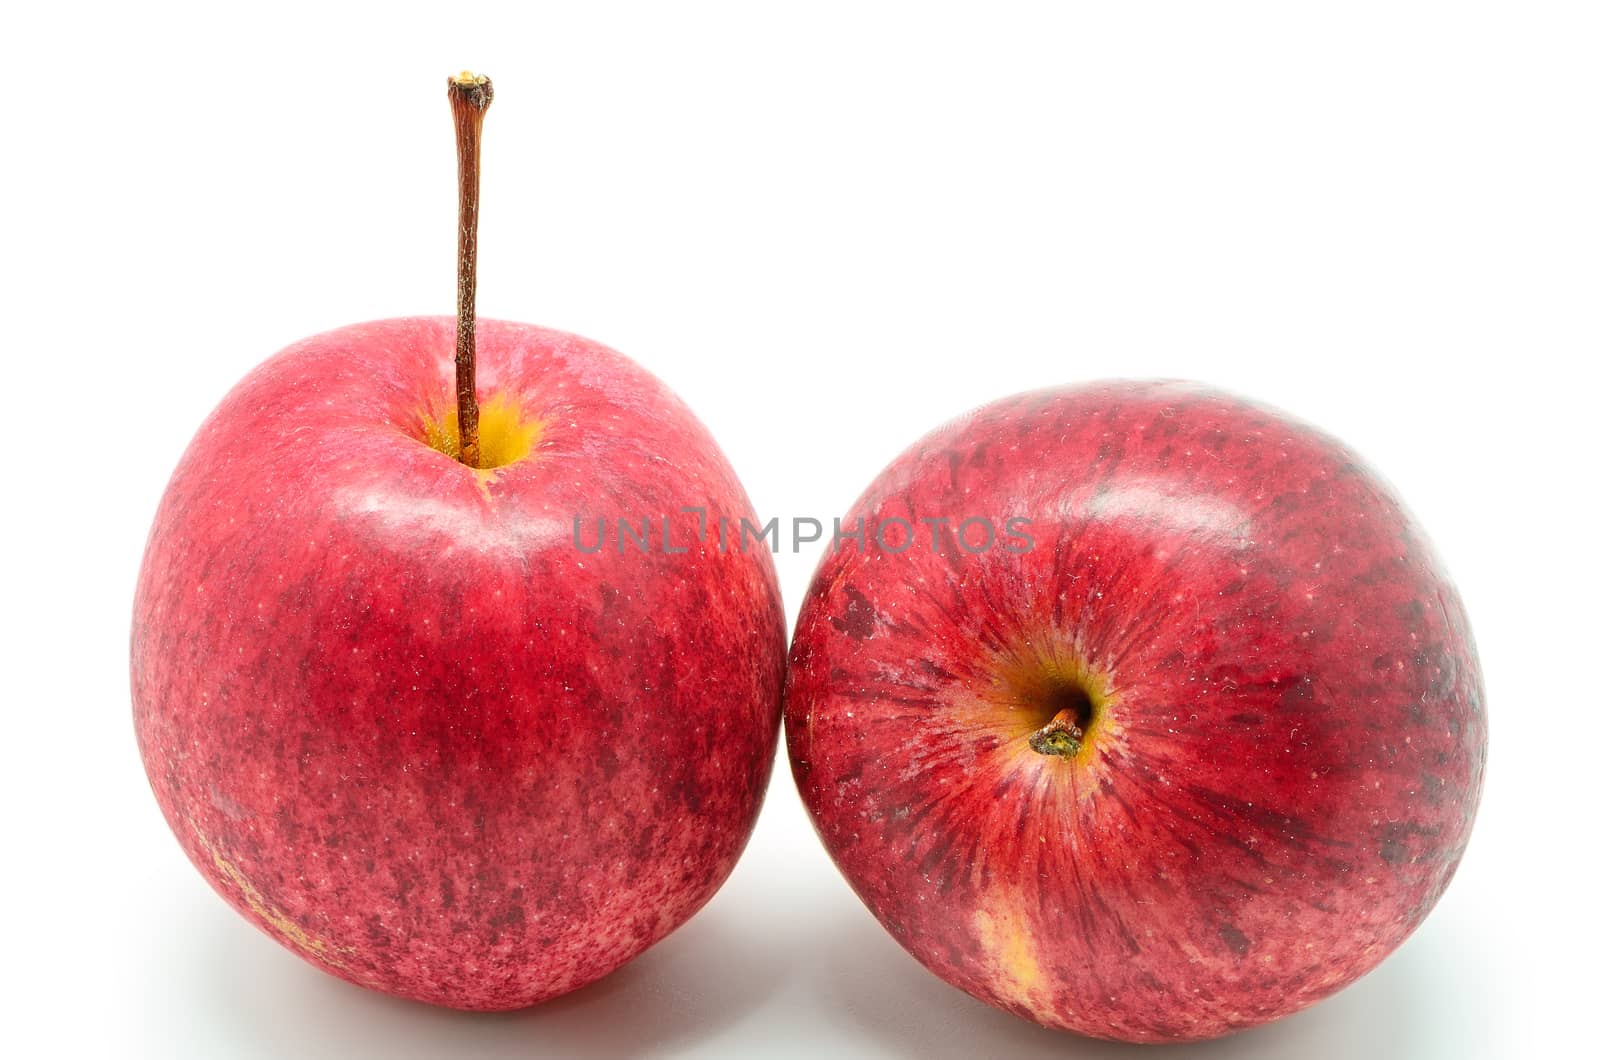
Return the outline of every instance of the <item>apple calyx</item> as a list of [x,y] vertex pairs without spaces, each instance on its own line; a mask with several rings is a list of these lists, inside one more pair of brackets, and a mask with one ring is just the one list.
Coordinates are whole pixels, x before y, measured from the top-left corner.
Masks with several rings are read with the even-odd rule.
[[494,96],[491,80],[464,70],[448,79],[448,94],[454,120],[458,163],[458,235],[456,351],[455,358],[459,460],[469,467],[480,468],[479,415],[475,378],[476,344],[475,312],[480,153],[483,118]]

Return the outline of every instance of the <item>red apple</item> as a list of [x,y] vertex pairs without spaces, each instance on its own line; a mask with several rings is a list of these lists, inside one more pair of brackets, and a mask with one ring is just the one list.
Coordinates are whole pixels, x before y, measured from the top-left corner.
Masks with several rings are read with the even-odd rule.
[[[457,460],[452,318],[391,320],[342,329],[298,343],[257,368],[211,414],[180,463],[159,508],[138,584],[132,640],[132,691],[138,740],[157,800],[186,852],[214,887],[247,918],[311,963],[353,982],[409,998],[469,1009],[517,1008],[573,989],[609,972],[673,930],[707,900],[731,871],[758,814],[777,738],[785,627],[770,554],[700,540],[690,506],[738,520],[750,506],[728,463],[690,411],[655,379],[619,354],[573,335],[505,322],[478,322],[476,383],[482,396],[478,467]],[[616,547],[618,519],[650,520],[650,548]],[[575,546],[575,517],[590,548],[604,519],[607,547],[591,554]],[[673,517],[671,549],[661,538],[661,516]]]
[[[1116,383],[1025,394],[982,408],[918,442],[879,476],[843,524],[864,520],[866,548],[847,538],[820,565],[798,620],[786,693],[786,729],[795,777],[823,841],[852,886],[894,937],[934,973],[979,998],[1046,1025],[1111,1039],[1157,1042],[1211,1037],[1283,1016],[1351,983],[1400,944],[1434,905],[1458,865],[1478,803],[1486,749],[1481,677],[1462,604],[1420,531],[1386,487],[1341,444],[1271,411],[1189,385]],[[935,552],[933,519],[948,519]]]

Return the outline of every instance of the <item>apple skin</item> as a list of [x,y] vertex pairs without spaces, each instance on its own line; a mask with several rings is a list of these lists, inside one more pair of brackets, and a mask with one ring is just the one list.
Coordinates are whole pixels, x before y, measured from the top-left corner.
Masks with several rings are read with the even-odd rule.
[[485,403],[513,400],[543,423],[530,458],[482,473],[423,443],[423,418],[453,409],[454,319],[422,317],[351,326],[295,344],[254,370],[209,417],[181,460],[158,510],[138,583],[131,646],[132,699],[139,746],[156,799],[185,851],[215,889],[248,919],[312,964],[362,986],[459,1009],[508,1010],[565,993],[612,971],[681,924],[717,891],[746,843],[761,805],[777,743],[785,627],[771,556],[698,543],[694,518],[673,529],[677,552],[575,548],[574,516],[592,545],[598,518],[656,519],[694,505],[738,519],[750,503],[714,441],[676,396],[625,357],[582,338],[526,325],[478,321],[478,390]]
[[[1352,982],[1398,946],[1440,898],[1462,855],[1480,796],[1486,737],[1481,675],[1463,606],[1417,526],[1377,477],[1336,441],[1259,406],[1184,383],[1113,383],[1016,395],[971,413],[922,439],[879,476],[845,520],[899,548],[907,518],[920,536],[902,553],[846,541],[820,563],[798,619],[786,685],[786,733],[794,775],[819,834],[849,883],[891,934],[933,973],[982,1000],[1048,1026],[1126,1042],[1166,1042],[1214,1037],[1288,1014]],[[1077,694],[1099,696],[1081,751],[1070,757],[1035,752],[1028,736],[1052,716],[1063,673],[1076,676]],[[1010,536],[985,552],[933,551],[920,518],[1030,518],[1034,548]]]

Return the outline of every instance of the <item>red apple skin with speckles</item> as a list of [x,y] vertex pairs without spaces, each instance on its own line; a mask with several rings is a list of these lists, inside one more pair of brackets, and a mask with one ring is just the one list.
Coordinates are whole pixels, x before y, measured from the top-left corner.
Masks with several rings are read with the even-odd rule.
[[[248,919],[314,965],[362,986],[459,1009],[506,1010],[551,998],[605,975],[673,930],[708,900],[733,868],[758,815],[776,746],[784,650],[783,613],[769,553],[719,549],[684,506],[737,520],[750,504],[715,442],[674,395],[622,355],[570,334],[486,319],[478,323],[478,389],[486,407],[506,401],[537,419],[538,440],[527,458],[490,471],[475,471],[419,439],[454,406],[452,318],[398,319],[345,328],[298,343],[256,368],[208,419],[181,460],[158,510],[137,588],[131,658],[134,722],[154,795],[185,851],[215,889]],[[615,519],[650,520],[650,551],[616,549]],[[662,515],[674,518],[669,552],[660,538]]]
[[[934,973],[978,998],[1045,1025],[1115,1040],[1165,1042],[1213,1037],[1289,1014],[1349,984],[1398,947],[1434,905],[1458,866],[1479,800],[1487,739],[1480,671],[1463,606],[1420,530],[1386,487],[1341,444],[1265,408],[1184,383],[1112,383],[1020,395],[982,408],[925,437],[880,475],[842,524],[865,520],[867,548],[847,539],[821,562],[798,620],[786,690],[786,732],[794,774],[821,838],[854,889],[896,939]],[[989,550],[966,552],[920,519],[979,517],[997,527]],[[1082,721],[1076,753],[1041,753],[1032,740],[1060,708]],[[976,550],[987,536],[976,523],[966,537]]]

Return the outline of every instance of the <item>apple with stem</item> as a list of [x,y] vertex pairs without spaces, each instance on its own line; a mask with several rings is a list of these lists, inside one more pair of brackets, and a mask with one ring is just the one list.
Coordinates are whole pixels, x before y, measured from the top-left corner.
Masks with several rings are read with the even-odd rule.
[[695,913],[729,874],[755,823],[776,748],[785,622],[770,554],[723,549],[674,525],[677,540],[624,550],[575,548],[575,528],[697,508],[736,519],[750,513],[744,490],[709,434],[662,384],[623,356],[573,334],[474,318],[479,141],[491,83],[467,73],[450,81],[460,166],[458,317],[391,320],[348,327],[295,344],[252,371],[207,419],[182,459],[159,506],[138,582],[130,649],[136,735],[154,793],[181,846],[213,887],[249,920],[311,963],[356,984],[464,1010],[519,1008],[582,986],[640,953]]
[[[1341,444],[1269,410],[1191,385],[1115,383],[1023,394],[982,408],[914,444],[871,485],[846,522],[864,521],[863,546],[849,540],[820,563],[798,619],[786,687],[786,733],[794,774],[820,836],[851,885],[891,934],[931,971],[978,998],[1048,1026],[1137,1043],[1209,1038],[1289,1014],[1348,984],[1391,953],[1433,907],[1460,862],[1479,798],[1486,751],[1481,673],[1461,602],[1421,532],[1388,489]],[[1017,530],[999,541],[985,531],[972,518]]]

